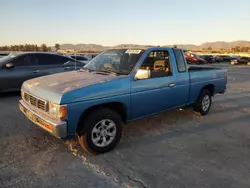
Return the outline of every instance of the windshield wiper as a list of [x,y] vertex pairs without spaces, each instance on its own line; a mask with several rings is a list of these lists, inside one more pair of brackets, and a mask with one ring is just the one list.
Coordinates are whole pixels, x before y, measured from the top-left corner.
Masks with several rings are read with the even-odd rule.
[[117,71],[113,69],[103,68],[101,69],[96,69],[96,72],[94,73],[99,73],[97,72],[101,73],[99,72],[105,73],[119,75],[127,75],[125,73],[118,71]]

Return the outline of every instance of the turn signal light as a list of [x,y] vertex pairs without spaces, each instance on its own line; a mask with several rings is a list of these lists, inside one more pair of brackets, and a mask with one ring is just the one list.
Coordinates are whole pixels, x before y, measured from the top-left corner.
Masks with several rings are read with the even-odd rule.
[[60,106],[60,115],[59,115],[61,119],[63,119],[67,117],[67,110],[66,106]]

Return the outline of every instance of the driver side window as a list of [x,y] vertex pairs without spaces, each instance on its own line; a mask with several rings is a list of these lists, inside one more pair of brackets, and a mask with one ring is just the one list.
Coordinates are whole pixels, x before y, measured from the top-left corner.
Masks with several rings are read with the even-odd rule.
[[151,74],[151,78],[164,77],[173,75],[172,74],[171,63],[170,56],[168,52],[169,51],[151,51],[148,56],[144,61],[140,68],[141,69],[143,69],[150,70]]

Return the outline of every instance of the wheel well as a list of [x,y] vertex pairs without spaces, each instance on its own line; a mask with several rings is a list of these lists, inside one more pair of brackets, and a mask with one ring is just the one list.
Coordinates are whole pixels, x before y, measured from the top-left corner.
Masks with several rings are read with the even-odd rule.
[[115,111],[119,114],[121,118],[124,123],[127,121],[127,109],[125,105],[123,103],[119,102],[112,102],[110,103],[106,103],[93,106],[84,111],[81,116],[79,120],[76,132],[79,133],[79,132],[83,127],[82,128],[83,124],[80,122],[83,122],[88,115],[94,110],[98,109],[99,108],[107,108],[111,109]]
[[204,86],[201,91],[205,89],[209,90],[211,93],[213,97],[215,90],[215,86],[213,84],[209,84],[209,85]]

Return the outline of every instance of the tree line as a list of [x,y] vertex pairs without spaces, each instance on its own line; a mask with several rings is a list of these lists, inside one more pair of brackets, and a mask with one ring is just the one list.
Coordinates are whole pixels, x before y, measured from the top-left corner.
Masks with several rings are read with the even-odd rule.
[[[42,44],[39,46],[36,44],[27,44],[23,45],[14,45],[6,46],[8,45],[2,46],[0,46],[0,51],[35,51],[48,52],[52,51],[52,48],[46,45],[47,44]],[[250,47],[247,46],[247,47],[236,46],[236,47],[229,49],[219,49],[222,51],[226,51],[224,52],[231,50],[229,51],[238,52],[250,52]],[[82,50],[78,52],[93,53],[97,52],[98,51],[92,50]],[[58,43],[54,45],[55,52],[56,51],[60,49],[60,45]],[[212,47],[207,47],[209,48],[204,48],[201,50],[206,50],[211,51],[213,50]]]
[[235,52],[249,52],[250,51],[250,47],[245,47],[236,46],[236,47],[231,49]]
[[[56,43],[54,46],[54,49],[51,49],[53,48],[47,46],[46,44],[41,44],[39,47],[37,44],[33,44],[17,45],[13,45],[7,46],[9,45],[1,46],[0,47],[0,51],[21,51],[30,52],[34,51],[39,52],[47,52],[56,51],[60,49],[60,44]],[[101,51],[89,50],[79,50],[78,53],[98,53]],[[67,51],[66,49],[65,51]]]
[[[247,47],[236,46],[236,47],[229,49],[224,49],[222,48],[219,50],[224,51],[230,51],[228,50],[235,52],[250,52],[250,47],[247,46]],[[207,47],[209,48],[204,48],[201,50],[205,50],[212,51],[213,50],[212,47]]]
[[[39,46],[36,44],[27,44],[23,45],[12,45],[8,46],[6,45],[4,46],[0,46],[0,51],[33,51],[48,52],[52,51],[52,48],[46,45],[47,44],[42,44]],[[59,44],[55,44],[55,46],[54,46],[56,51],[60,49],[60,45]]]

